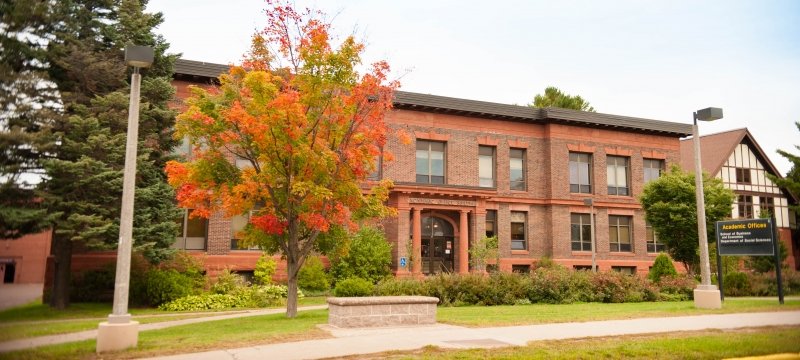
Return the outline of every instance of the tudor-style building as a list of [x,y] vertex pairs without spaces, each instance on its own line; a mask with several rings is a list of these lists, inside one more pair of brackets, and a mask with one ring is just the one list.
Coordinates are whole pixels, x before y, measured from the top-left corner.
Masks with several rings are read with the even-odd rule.
[[[785,189],[779,187],[765,175],[769,174],[781,178],[781,175],[747,129],[742,128],[700,137],[701,147],[701,163],[703,170],[714,177],[721,179],[725,187],[733,190],[736,196],[731,213],[731,218],[736,219],[759,218],[767,211],[774,216],[779,232],[779,238],[785,245],[789,253],[786,262],[791,269],[800,270],[800,240],[797,233],[796,214],[788,209],[789,205],[797,204],[798,199]],[[690,139],[681,141],[681,165],[685,171],[694,172],[693,144]]]
[[[395,185],[390,197],[390,205],[397,208],[399,216],[384,221],[384,230],[393,247],[393,265],[397,275],[431,274],[444,271],[464,273],[470,271],[468,249],[471,243],[484,236],[498,235],[500,246],[499,269],[507,271],[525,271],[544,256],[574,268],[589,268],[591,261],[590,208],[583,204],[588,197],[594,200],[597,260],[599,269],[646,273],[661,247],[646,224],[637,198],[648,180],[658,177],[664,168],[680,162],[680,138],[691,134],[691,125],[630,117],[552,108],[535,108],[397,91],[393,109],[385,118],[388,127],[412,134],[414,139],[408,146],[391,136],[384,150],[394,154],[394,161],[384,162],[375,177],[392,179]],[[204,254],[207,266],[247,271],[253,268],[259,252],[239,248],[234,235],[247,218],[224,219],[220,214],[206,220],[186,219],[176,247]],[[184,60],[176,62],[175,84],[179,98],[186,98],[188,85],[210,85],[228,66]]]

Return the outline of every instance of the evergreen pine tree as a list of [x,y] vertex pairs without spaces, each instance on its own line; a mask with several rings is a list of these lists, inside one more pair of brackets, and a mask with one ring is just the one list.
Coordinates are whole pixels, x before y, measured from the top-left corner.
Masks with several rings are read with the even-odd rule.
[[55,12],[65,21],[56,31],[56,39],[49,48],[50,62],[49,73],[60,92],[64,115],[53,127],[59,143],[54,158],[44,162],[46,177],[40,188],[48,212],[57,217],[53,224],[53,251],[55,259],[55,277],[51,306],[64,309],[68,304],[72,248],[74,241],[93,249],[112,249],[118,241],[125,145],[130,90],[127,81],[131,71],[123,62],[123,47],[131,44],[153,46],[156,58],[152,68],[144,69],[141,90],[134,224],[134,247],[143,250],[154,262],[169,255],[169,246],[175,239],[177,224],[173,221],[180,213],[174,203],[174,191],[166,184],[163,168],[177,142],[171,137],[175,113],[166,106],[174,93],[169,81],[177,55],[166,55],[168,45],[163,38],[152,33],[154,27],[163,21],[161,14],[143,14],[144,4],[134,0],[69,0],[54,4]]

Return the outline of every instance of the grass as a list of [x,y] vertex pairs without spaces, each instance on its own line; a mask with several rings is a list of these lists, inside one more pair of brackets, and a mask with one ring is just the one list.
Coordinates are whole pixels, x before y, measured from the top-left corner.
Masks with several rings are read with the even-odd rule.
[[578,322],[602,320],[693,315],[744,312],[778,311],[795,310],[800,309],[800,300],[787,300],[784,305],[780,305],[776,302],[752,299],[726,299],[722,309],[712,310],[696,309],[692,301],[676,302],[654,302],[611,304],[597,303],[561,304],[554,305],[542,304],[485,307],[477,306],[453,307],[439,307],[437,311],[437,320],[442,323],[473,327],[503,326],[567,322]]
[[[0,342],[33,337],[69,333],[97,329],[99,322],[104,321],[112,310],[111,304],[99,303],[79,303],[71,304],[69,308],[63,311],[55,310],[46,305],[39,303],[30,304],[0,312]],[[169,312],[148,308],[133,308],[129,311],[140,324],[178,320],[219,315],[219,312],[212,311],[196,312]],[[308,297],[299,300],[299,306],[308,306],[325,304],[325,297]],[[230,311],[240,311],[253,309],[230,309]]]
[[800,328],[780,327],[766,327],[729,330],[714,330],[690,332],[597,338],[587,338],[567,340],[533,342],[527,346],[489,349],[457,350],[446,350],[436,347],[429,347],[413,352],[391,352],[371,355],[370,359],[537,359],[715,359],[785,353],[794,353],[796,359],[800,354]]
[[[316,325],[327,321],[327,310],[300,311],[296,319],[287,319],[284,314],[276,314],[224,320],[211,321],[206,323],[177,326],[165,329],[140,332],[138,347],[132,350],[114,353],[103,354],[102,359],[123,359],[191,352],[205,351],[215,349],[237,347],[329,337],[325,332],[316,328]],[[0,359],[33,359],[37,360],[60,359],[100,359],[95,353],[96,340],[88,340],[79,342],[49,346],[40,348],[0,354]]]

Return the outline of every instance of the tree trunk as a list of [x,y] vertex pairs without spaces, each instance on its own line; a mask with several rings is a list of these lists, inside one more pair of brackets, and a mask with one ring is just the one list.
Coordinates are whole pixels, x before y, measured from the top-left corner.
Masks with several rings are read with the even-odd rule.
[[297,314],[298,300],[297,292],[298,288],[297,284],[298,264],[293,254],[287,254],[287,274],[288,284],[287,305],[286,318],[295,318]]
[[53,239],[54,271],[54,278],[53,289],[51,297],[50,306],[60,310],[66,309],[69,305],[69,298],[71,274],[71,266],[72,244],[72,240],[54,234]]

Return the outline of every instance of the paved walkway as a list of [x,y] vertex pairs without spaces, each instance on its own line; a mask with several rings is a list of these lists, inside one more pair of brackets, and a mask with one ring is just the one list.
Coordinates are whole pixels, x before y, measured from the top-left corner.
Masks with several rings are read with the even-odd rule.
[[531,341],[591,337],[612,336],[712,329],[729,329],[745,327],[778,326],[800,326],[800,311],[783,312],[746,313],[619,320],[485,328],[469,328],[439,324],[428,326],[346,330],[342,329],[330,330],[335,338],[283,343],[153,358],[165,360],[208,360],[229,359],[233,360],[262,359],[314,359],[375,353],[394,350],[414,350],[429,345],[455,349],[500,347],[513,345],[522,346]]
[[43,291],[43,284],[0,284],[0,310],[1,310],[26,304],[38,299],[41,299]]
[[[92,339],[96,339],[97,335],[97,329],[72,333],[13,340],[0,343],[0,353],[37,347]],[[139,330],[143,331],[160,329],[183,325],[212,321],[263,315],[285,313],[286,309],[280,308],[275,309],[255,310],[237,312],[205,317],[153,323],[139,325]],[[327,305],[318,305],[312,306],[299,307],[298,311],[321,309],[327,308]],[[137,317],[150,317],[159,315],[141,315],[132,317],[135,321]],[[98,323],[103,320],[99,319]]]

